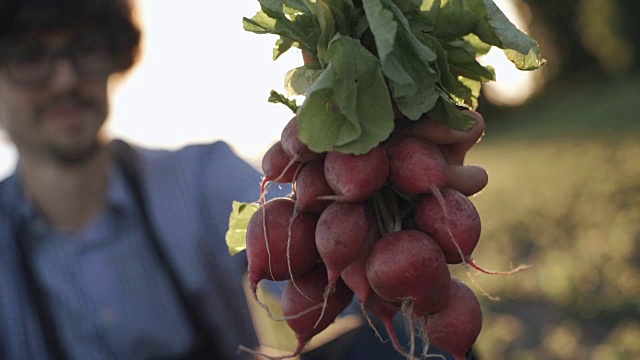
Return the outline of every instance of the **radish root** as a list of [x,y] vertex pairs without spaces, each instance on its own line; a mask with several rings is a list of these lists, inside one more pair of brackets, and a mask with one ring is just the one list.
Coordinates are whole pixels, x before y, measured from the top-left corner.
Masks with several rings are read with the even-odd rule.
[[415,346],[416,342],[415,339],[416,335],[415,322],[415,314],[414,309],[415,299],[407,299],[402,301],[401,311],[406,320],[408,321],[409,327],[410,349],[408,355],[408,360],[413,360],[415,357]]
[[369,326],[374,332],[376,336],[381,342],[385,343],[390,340],[384,340],[381,335],[380,333],[373,323],[364,304],[360,302],[361,309],[364,316]]
[[289,223],[288,230],[287,248],[286,255],[287,263],[290,279],[293,285],[300,293],[302,295],[311,302],[313,302],[313,300],[303,293],[298,286],[295,281],[292,270],[291,265],[290,254],[290,250],[292,238],[292,228],[294,222],[302,212],[295,211],[291,218]]
[[[502,275],[509,276],[522,271],[526,270],[532,266],[528,264],[522,264],[508,271],[502,271],[488,270],[481,267],[469,256],[463,253],[455,237],[451,230],[450,224],[450,220],[445,199],[439,189],[434,185],[431,186],[431,191],[438,201],[442,209],[444,216],[447,233],[454,244],[460,256],[463,265],[467,270],[467,274],[470,276],[468,265],[480,272],[492,275]],[[474,281],[474,285],[486,296],[490,299],[498,299],[489,294]]]
[[329,296],[334,292],[335,292],[336,286],[335,287],[336,281],[331,281],[331,279],[325,289],[323,296],[322,310],[317,321],[316,322],[313,327],[315,329],[318,325],[322,319],[326,310]]

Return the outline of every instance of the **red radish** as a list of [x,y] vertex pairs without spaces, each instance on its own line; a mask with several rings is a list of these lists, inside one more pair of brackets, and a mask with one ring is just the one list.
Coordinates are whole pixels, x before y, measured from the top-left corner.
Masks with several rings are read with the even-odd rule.
[[281,145],[281,141],[278,141],[272,145],[263,156],[261,165],[265,180],[281,183],[288,183],[292,182],[297,169],[300,165],[300,163],[292,160],[284,151]]
[[294,211],[294,201],[287,198],[277,198],[267,202],[251,217],[247,229],[247,243],[246,247],[248,262],[248,271],[250,284],[255,296],[258,282],[263,279],[278,280],[285,280],[298,277],[317,265],[320,259],[315,244],[314,237],[318,216],[310,213],[303,213],[291,222],[291,218]]
[[271,356],[240,345],[240,350],[272,360],[277,360],[293,358],[298,356],[313,337],[328,327],[349,304],[353,298],[353,294],[341,280],[336,285],[336,290],[329,298],[327,303],[326,316],[316,327],[314,324],[323,305],[323,293],[328,281],[325,266],[319,265],[298,278],[295,285],[290,279],[286,283],[281,298],[281,303],[284,320],[293,331],[297,340],[297,345],[291,354],[280,356]]
[[303,50],[302,53],[303,62],[305,65],[309,64],[313,62],[314,58],[313,54],[307,51]]
[[427,337],[428,342],[449,353],[457,360],[464,360],[467,353],[475,342],[482,328],[482,313],[480,305],[477,298],[470,288],[458,279],[452,278],[450,297],[447,307],[438,313],[425,318],[422,325]]
[[347,266],[341,273],[341,278],[354,293],[356,298],[360,303],[365,304],[371,292],[371,287],[367,278],[365,266],[366,262],[366,253],[363,252],[355,261]]
[[325,176],[328,183],[336,194],[333,200],[355,202],[364,201],[370,197],[383,186],[387,179],[389,172],[389,160],[383,146],[379,145],[362,155],[347,154],[335,151],[327,153],[325,160]]
[[[394,326],[393,319],[396,313],[400,310],[400,306],[395,304],[390,303],[382,299],[374,293],[372,293],[366,305],[366,309],[370,311],[373,316],[381,321],[388,335],[395,350],[400,354],[407,358],[412,358],[412,356],[403,349],[399,341],[397,333]],[[381,339],[380,335],[368,316],[366,316],[369,321],[369,324],[376,333]]]
[[297,117],[293,117],[284,128],[281,134],[281,145],[286,154],[295,161],[306,162],[322,158],[324,154],[315,153],[308,148],[299,138],[298,131]]
[[422,232],[408,229],[391,233],[383,237],[374,244],[366,263],[366,274],[373,290],[377,294],[384,300],[392,302],[402,302],[411,301],[421,313],[435,313],[444,307],[449,296],[450,280],[450,273],[441,250],[435,241],[428,235]]
[[367,206],[363,203],[354,203],[332,202],[320,216],[316,228],[315,236],[316,246],[323,262],[327,268],[330,285],[339,279],[341,273],[348,265],[356,260],[363,250],[366,244],[370,229],[368,211]]
[[452,264],[465,263],[470,265],[477,270],[487,274],[510,275],[529,268],[529,265],[523,264],[509,271],[500,271],[488,270],[481,267],[470,257],[480,238],[481,222],[477,210],[467,196],[452,188],[444,188],[441,192],[441,198],[433,195],[426,195],[420,198],[414,210],[414,222],[416,229],[431,235],[443,251],[447,263]]
[[343,270],[358,258],[366,245],[370,227],[368,209],[364,203],[355,203],[333,202],[322,212],[317,223],[315,235],[316,247],[327,270],[328,282],[324,297],[325,301],[334,290]]
[[426,139],[406,134],[396,134],[389,139],[386,143],[386,150],[388,154],[390,170],[389,177],[390,182],[401,191],[411,195],[423,194],[433,192],[435,189],[444,187],[447,182],[447,165],[439,147]]
[[323,298],[328,281],[326,271],[323,266],[318,266],[312,270],[296,279],[297,290],[291,281],[287,281],[281,299],[282,310],[288,325],[294,332],[298,341],[298,346],[290,357],[297,356],[312,337],[328,327],[352,300],[353,294],[341,280],[336,283],[335,291],[328,298],[322,319],[319,323],[316,323],[321,311],[320,307],[324,302]]
[[372,329],[381,340],[383,339],[370,319],[369,312],[376,318],[382,322],[388,335],[392,342],[394,349],[404,356],[408,358],[399,342],[397,334],[393,325],[393,317],[400,309],[400,304],[392,304],[380,298],[376,293],[371,290],[371,286],[366,276],[366,267],[365,269],[366,259],[369,251],[365,250],[357,260],[346,267],[342,272],[341,276],[346,285],[352,290],[362,309],[363,314]]
[[481,223],[479,215],[473,203],[463,194],[453,188],[444,188],[441,192],[447,210],[446,214],[437,198],[432,195],[426,195],[420,198],[414,210],[414,222],[416,229],[431,235],[443,251],[447,263],[456,264],[464,261],[471,263],[470,257],[480,238],[481,230]]
[[328,206],[332,203],[332,200],[319,198],[324,196],[333,195],[333,191],[325,180],[324,171],[324,165],[322,160],[316,160],[311,162],[304,164],[295,179],[294,190],[296,197],[296,211],[306,211],[320,214]]
[[369,229],[365,246],[360,251],[360,253],[356,259],[344,268],[341,274],[341,278],[354,293],[358,301],[362,304],[366,304],[371,291],[371,287],[366,275],[366,261],[371,249],[380,236],[376,222],[372,217],[369,220]]
[[264,175],[260,188],[260,200],[261,204],[264,204],[267,190],[267,184],[271,181],[279,183],[288,183],[292,182],[295,175],[300,168],[302,163],[292,160],[284,151],[281,145],[281,141],[276,141],[263,156],[261,165]]

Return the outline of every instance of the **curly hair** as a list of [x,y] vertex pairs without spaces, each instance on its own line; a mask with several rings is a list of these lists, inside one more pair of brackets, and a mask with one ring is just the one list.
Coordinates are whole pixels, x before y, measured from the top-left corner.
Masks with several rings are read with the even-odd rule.
[[116,72],[126,72],[137,62],[140,52],[141,31],[134,12],[132,1],[128,0],[0,0],[0,39],[9,39],[27,32],[37,32],[89,24],[103,30],[108,34],[110,49],[115,60]]

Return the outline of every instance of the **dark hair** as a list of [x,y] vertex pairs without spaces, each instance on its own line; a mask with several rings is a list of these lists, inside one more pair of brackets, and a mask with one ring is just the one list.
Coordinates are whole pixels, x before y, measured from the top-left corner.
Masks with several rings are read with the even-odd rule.
[[115,59],[117,72],[124,72],[132,67],[139,57],[141,32],[134,15],[134,11],[130,0],[0,0],[0,39],[7,39],[26,32],[43,31],[64,28],[76,25],[91,24],[106,32],[109,41],[110,49]]

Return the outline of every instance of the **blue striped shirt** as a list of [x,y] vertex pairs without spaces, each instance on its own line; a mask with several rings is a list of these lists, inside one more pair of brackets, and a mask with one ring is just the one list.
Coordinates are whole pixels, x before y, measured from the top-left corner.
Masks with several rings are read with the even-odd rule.
[[[132,189],[115,163],[109,178],[108,202],[105,212],[78,233],[62,233],[48,226],[22,193],[18,173],[0,182],[0,359],[49,359],[34,308],[27,294],[15,242],[16,216],[28,220],[27,240],[36,277],[50,300],[49,304],[55,325],[66,351],[72,359],[125,359],[178,358],[193,346],[194,335],[176,293],[158,259],[151,250],[148,237],[141,225],[141,215],[132,195]],[[238,345],[256,346],[257,342],[240,282],[246,266],[242,256],[230,257],[224,239],[232,200],[253,201],[258,198],[260,174],[233,154],[226,144],[219,142],[208,145],[193,145],[177,151],[137,150],[141,161],[143,186],[152,222],[183,285],[200,306],[201,315],[217,330],[220,346],[228,359],[247,357],[236,352]]]

